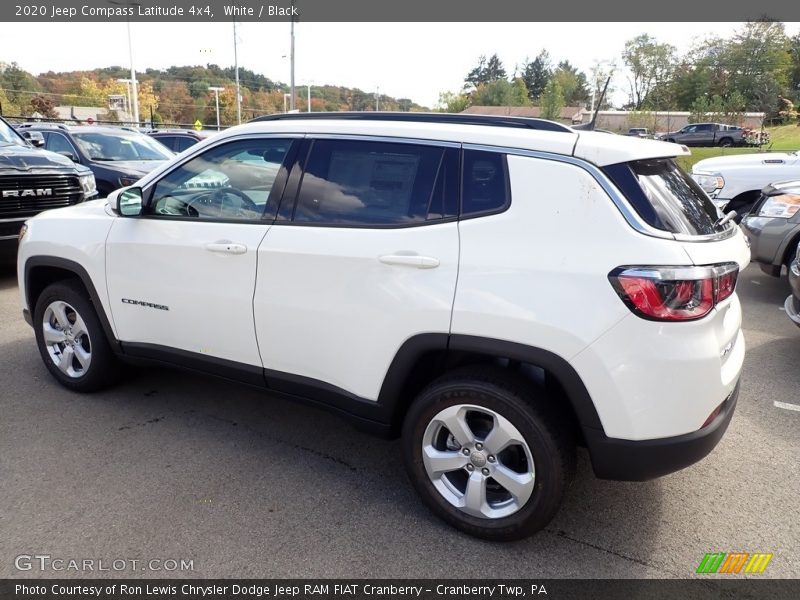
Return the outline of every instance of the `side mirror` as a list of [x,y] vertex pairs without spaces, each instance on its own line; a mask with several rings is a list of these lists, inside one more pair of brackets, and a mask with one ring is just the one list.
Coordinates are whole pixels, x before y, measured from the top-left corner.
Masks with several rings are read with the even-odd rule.
[[46,144],[42,133],[38,131],[23,131],[22,136],[32,145],[37,148],[42,147]]
[[78,156],[69,151],[59,151],[55,153],[57,153],[68,158],[74,162],[79,162]]
[[118,192],[116,199],[116,210],[119,215],[126,217],[133,217],[141,215],[143,203],[142,189],[138,187],[131,187]]

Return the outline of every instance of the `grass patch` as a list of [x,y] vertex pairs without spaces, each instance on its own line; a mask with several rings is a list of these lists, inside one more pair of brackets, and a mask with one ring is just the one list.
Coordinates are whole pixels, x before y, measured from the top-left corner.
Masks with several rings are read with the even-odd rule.
[[760,152],[770,152],[800,150],[800,128],[796,125],[785,125],[766,129],[770,134],[771,144],[762,148],[728,148],[712,147],[702,148],[696,147],[690,148],[691,156],[678,157],[676,160],[683,169],[689,172],[694,164],[703,159],[736,154],[746,154]]

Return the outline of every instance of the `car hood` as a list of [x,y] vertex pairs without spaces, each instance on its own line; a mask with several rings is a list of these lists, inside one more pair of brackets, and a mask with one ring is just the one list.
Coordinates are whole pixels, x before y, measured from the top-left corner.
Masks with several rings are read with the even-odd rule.
[[762,165],[769,165],[792,164],[798,162],[798,156],[794,154],[774,152],[775,153],[757,153],[725,156],[706,159],[697,162],[692,169],[693,172],[712,172],[720,169],[750,167]]
[[94,164],[128,175],[132,175],[141,177],[163,164],[166,160],[130,160],[126,161],[94,161]]
[[40,169],[57,169],[62,170],[65,168],[74,169],[75,165],[69,158],[55,153],[26,146],[7,144],[2,144],[0,147],[0,171],[6,170],[25,171]]

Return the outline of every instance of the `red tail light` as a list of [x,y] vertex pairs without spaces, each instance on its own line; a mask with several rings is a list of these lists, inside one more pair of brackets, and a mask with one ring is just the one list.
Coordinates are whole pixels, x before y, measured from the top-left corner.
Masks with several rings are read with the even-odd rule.
[[687,321],[699,319],[705,316],[719,303],[733,294],[738,274],[738,266],[735,262],[717,265],[697,267],[621,267],[613,271],[609,276],[610,282],[622,299],[634,313],[646,319],[662,321]]

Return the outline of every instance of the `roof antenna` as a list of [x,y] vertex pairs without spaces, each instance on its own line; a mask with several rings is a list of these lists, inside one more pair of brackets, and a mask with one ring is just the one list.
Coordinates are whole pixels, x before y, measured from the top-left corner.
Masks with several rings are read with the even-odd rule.
[[593,131],[595,128],[597,117],[601,106],[605,97],[611,78],[611,76],[609,76],[606,81],[604,87],[600,96],[597,103],[594,113],[590,122],[586,124],[581,124],[573,127],[573,129],[578,130],[584,130]]

